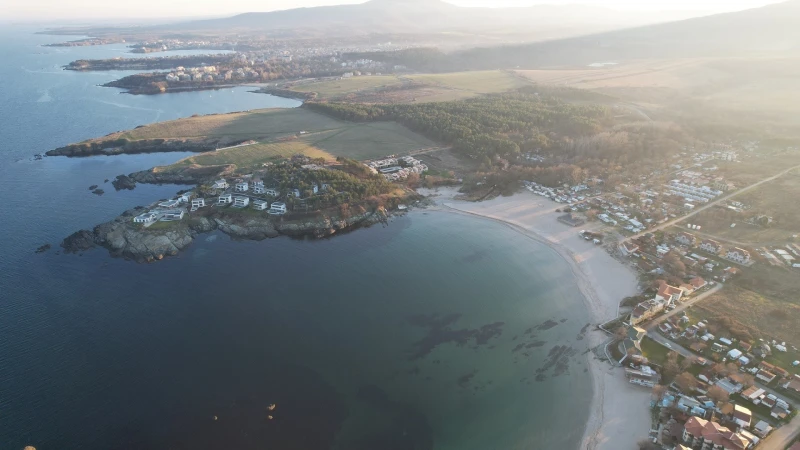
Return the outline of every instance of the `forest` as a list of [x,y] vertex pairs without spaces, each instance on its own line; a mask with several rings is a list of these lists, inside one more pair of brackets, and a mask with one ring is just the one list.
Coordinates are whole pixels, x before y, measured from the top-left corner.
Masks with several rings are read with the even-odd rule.
[[594,104],[587,105],[569,103],[552,96],[542,96],[531,87],[516,92],[485,96],[466,100],[437,103],[382,105],[330,103],[307,103],[308,108],[342,119],[359,122],[385,120],[396,121],[429,138],[450,144],[457,153],[475,159],[487,159],[497,156],[506,158],[517,156],[523,147],[550,147],[553,140],[561,136],[591,136],[612,123],[610,113],[605,106]]
[[[513,184],[520,176],[549,185],[580,181],[576,177],[597,176],[617,180],[627,175],[648,173],[667,164],[669,157],[682,151],[692,140],[679,125],[663,122],[638,122],[616,123],[613,108],[603,96],[574,89],[532,86],[515,91],[450,102],[385,105],[307,102],[304,107],[345,120],[360,122],[388,120],[396,121],[428,138],[450,145],[456,154],[477,161],[484,172],[490,173],[500,168],[503,173],[499,177],[508,181],[499,184]],[[522,154],[538,154],[543,161],[532,163],[521,157]],[[528,170],[507,170],[512,163]]]

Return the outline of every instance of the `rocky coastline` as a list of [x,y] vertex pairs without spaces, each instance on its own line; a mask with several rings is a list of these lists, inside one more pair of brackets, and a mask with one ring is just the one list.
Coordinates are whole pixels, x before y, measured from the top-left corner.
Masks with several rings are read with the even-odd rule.
[[197,153],[213,151],[220,146],[229,146],[241,144],[247,140],[233,141],[222,138],[188,139],[145,139],[133,141],[122,138],[113,138],[88,141],[69,145],[45,152],[45,156],[57,156],[80,157],[103,155],[110,156],[124,154],[156,153],[169,152],[193,152]]
[[157,261],[169,256],[174,256],[190,245],[197,236],[217,230],[237,239],[260,240],[281,236],[322,238],[347,231],[387,221],[389,213],[382,207],[372,210],[357,207],[351,208],[351,214],[346,216],[322,214],[311,218],[292,220],[275,219],[269,216],[257,217],[233,217],[217,214],[190,218],[167,229],[159,229],[153,230],[140,227],[132,223],[132,218],[145,210],[142,206],[127,211],[112,221],[98,225],[91,230],[81,230],[72,234],[62,241],[61,246],[66,253],[78,253],[99,247],[107,249],[112,256],[126,258],[140,263]]

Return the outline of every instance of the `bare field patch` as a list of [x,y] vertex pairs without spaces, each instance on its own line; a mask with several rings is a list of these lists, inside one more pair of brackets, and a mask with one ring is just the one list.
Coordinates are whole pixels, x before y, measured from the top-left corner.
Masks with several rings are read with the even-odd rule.
[[722,290],[692,308],[702,317],[727,317],[736,323],[755,331],[754,336],[760,335],[796,344],[800,343],[800,306],[795,304],[771,298],[746,289],[727,286]]

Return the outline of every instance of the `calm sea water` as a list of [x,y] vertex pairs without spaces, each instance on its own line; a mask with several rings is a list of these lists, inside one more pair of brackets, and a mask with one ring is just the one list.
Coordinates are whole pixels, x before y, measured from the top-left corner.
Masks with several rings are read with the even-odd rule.
[[[69,143],[150,122],[204,113],[299,105],[294,101],[248,93],[246,89],[133,97],[97,86],[123,73],[80,74],[58,70],[72,59],[121,56],[124,46],[57,49],[38,46],[59,38],[32,35],[26,29],[0,31],[4,62],[0,70],[0,202],[3,206],[3,235],[0,256],[0,441],[2,449],[34,445],[39,449],[350,449],[457,450],[578,448],[591,391],[581,330],[589,319],[568,267],[554,252],[496,223],[446,214],[417,212],[379,226],[320,241],[278,239],[262,242],[233,241],[221,234],[205,235],[178,257],[150,265],[137,265],[94,250],[79,256],[58,254],[57,243],[69,233],[115,217],[120,211],[176,192],[176,186],[139,186],[135,191],[116,192],[102,180],[179,159],[179,154],[33,160],[29,156]],[[99,198],[88,191],[91,184],[100,184],[107,192]],[[50,252],[33,254],[44,243],[55,244]]]

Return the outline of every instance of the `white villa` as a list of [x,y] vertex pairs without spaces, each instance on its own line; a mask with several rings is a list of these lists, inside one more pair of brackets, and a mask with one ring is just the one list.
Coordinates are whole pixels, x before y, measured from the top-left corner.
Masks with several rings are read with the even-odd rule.
[[262,211],[269,209],[269,202],[268,202],[264,200],[259,200],[257,199],[253,201],[253,209],[257,210]]
[[206,206],[205,199],[203,198],[196,198],[191,200],[191,208],[194,212],[195,211],[200,208],[202,208]]
[[749,252],[741,248],[736,247],[729,249],[726,255],[726,259],[742,264],[748,264],[750,261],[750,256]]
[[157,214],[154,212],[147,212],[134,217],[133,221],[136,223],[142,223],[146,224],[155,222],[157,218]]
[[248,206],[250,202],[250,201],[249,197],[240,196],[236,196],[235,198],[234,196],[234,202],[233,206],[237,208],[243,208]]
[[229,186],[226,180],[222,179],[216,181],[212,187],[214,189],[226,190]]
[[282,215],[286,213],[287,211],[286,204],[281,202],[273,202],[268,212],[271,215]]
[[158,203],[158,206],[165,208],[174,208],[180,204],[180,200],[176,199],[171,199],[160,203]]
[[712,254],[717,255],[721,251],[722,247],[720,243],[714,240],[707,239],[701,242],[700,248],[705,251]]
[[189,203],[190,199],[191,201],[192,194],[190,191],[179,196],[177,200],[181,203]]
[[263,194],[265,190],[264,184],[263,181],[258,180],[254,180],[252,184],[252,191],[256,194]]
[[237,183],[235,186],[235,191],[238,192],[247,192],[249,189],[249,184],[246,182],[240,182],[242,183]]
[[263,193],[270,196],[277,197],[281,194],[279,192],[277,189],[271,188],[266,188]]
[[292,192],[293,194],[296,198],[300,198],[301,196],[301,191],[300,193],[299,189],[293,189]]
[[233,199],[231,194],[224,194],[219,197],[218,201],[218,205],[225,205],[233,203]]
[[168,222],[169,221],[175,221],[182,220],[185,214],[185,210],[181,209],[175,210],[169,210],[161,211],[161,216],[160,221]]

